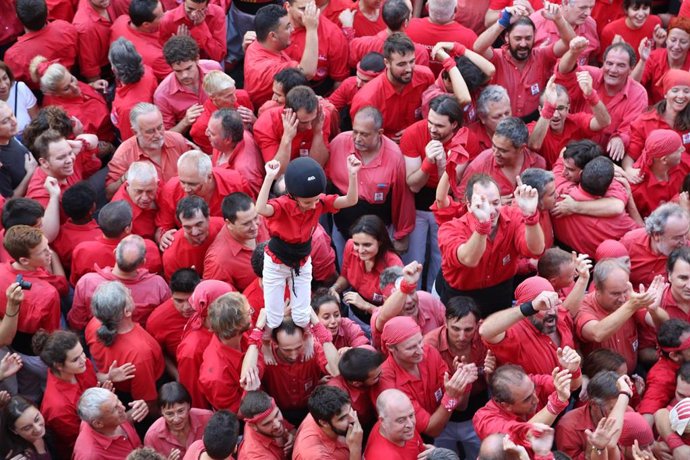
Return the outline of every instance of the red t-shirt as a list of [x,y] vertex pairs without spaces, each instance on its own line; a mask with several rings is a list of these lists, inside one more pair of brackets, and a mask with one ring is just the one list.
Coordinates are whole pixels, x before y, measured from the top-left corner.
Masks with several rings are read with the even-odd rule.
[[[646,89],[649,96],[649,106],[653,105],[660,100],[664,99],[663,86],[661,82],[666,73],[670,68],[668,61],[668,54],[666,48],[660,48],[652,51],[648,59],[645,64],[643,73],[640,82]],[[686,58],[680,70],[690,70],[690,59]]]
[[[349,67],[354,69],[363,57],[370,52],[376,52],[383,53],[383,45],[389,34],[387,30],[383,30],[376,34],[369,36],[361,36],[350,41],[349,48]],[[417,65],[428,66],[430,62],[429,58],[429,54],[425,47],[415,43],[415,61]]]
[[635,51],[637,59],[639,59],[639,54],[638,50],[640,42],[646,37],[653,41],[654,29],[657,25],[662,26],[662,21],[657,15],[650,15],[640,29],[631,29],[626,23],[626,17],[619,18],[604,26],[601,32],[601,43],[602,57],[605,50],[612,42],[614,37],[618,35],[622,38],[624,42],[630,45]]
[[222,344],[215,334],[203,354],[203,360],[199,372],[199,384],[204,395],[214,409],[219,410],[223,409],[238,413],[240,402],[244,393],[239,383],[244,352]]
[[351,8],[355,8],[355,14],[353,22],[354,37],[373,36],[380,32],[385,30],[386,26],[383,20],[381,8],[380,10],[379,8],[377,20],[372,21],[362,14],[359,8],[359,2],[356,2]]
[[203,278],[204,270],[204,258],[207,251],[224,225],[222,218],[218,217],[211,217],[209,220],[209,234],[202,244],[198,245],[191,244],[184,235],[184,229],[179,229],[174,234],[174,242],[163,253],[162,258],[165,276],[169,280],[174,272],[181,268],[194,268]]
[[405,442],[404,446],[400,446],[386,439],[380,432],[380,427],[381,423],[379,420],[374,426],[366,445],[363,458],[368,460],[385,459],[408,460],[416,460],[419,454],[425,450],[424,443],[418,431],[415,431],[413,438]]
[[182,316],[175,307],[172,298],[169,298],[153,310],[147,319],[145,327],[147,332],[158,341],[166,355],[174,360],[176,356],[176,350],[182,340],[183,331],[188,319]]
[[667,273],[666,266],[667,256],[654,253],[651,248],[651,239],[644,228],[637,228],[625,234],[620,241],[626,248],[630,257],[631,268],[630,281],[635,287],[641,284],[648,285],[652,282],[655,276],[660,275],[665,278]]
[[79,52],[79,70],[83,77],[90,78],[94,78],[100,76],[101,72],[101,68],[109,64],[108,58],[108,54],[110,43],[110,29],[112,25],[112,21],[117,17],[112,3],[106,10],[107,14],[109,18],[102,17],[93,7],[89,1],[84,2],[80,2],[72,23],[76,29],[78,34]]
[[164,45],[167,40],[172,36],[176,34],[179,26],[184,24],[188,27],[189,35],[199,44],[200,56],[203,59],[210,59],[216,61],[223,61],[227,52],[226,36],[227,32],[226,13],[223,7],[213,4],[208,4],[206,7],[205,20],[199,24],[195,24],[187,17],[184,4],[180,4],[177,8],[166,12],[160,22],[159,31],[159,35],[160,43]]
[[43,106],[53,105],[61,107],[70,117],[75,116],[83,125],[83,133],[96,134],[101,141],[113,141],[114,137],[113,126],[110,119],[110,111],[105,100],[104,96],[89,85],[82,82],[77,82],[81,91],[81,96],[75,97],[64,97],[52,95],[45,95],[43,102]]
[[[350,75],[350,70],[348,66],[348,50],[347,41],[340,27],[331,22],[327,17],[322,16],[318,22],[318,57],[316,73],[311,81],[317,82],[325,80],[328,77],[335,81],[342,81]],[[305,47],[306,39],[306,30],[303,26],[295,29],[291,36],[290,45],[283,51],[292,59],[299,62],[302,58]]]
[[637,411],[642,414],[653,414],[658,410],[666,407],[674,399],[677,380],[676,375],[681,365],[664,356],[661,356],[659,360],[653,365],[646,377],[646,388],[640,404]]
[[273,78],[277,73],[286,68],[299,66],[299,61],[292,60],[285,51],[278,52],[274,52],[266,48],[257,41],[253,41],[246,49],[244,63],[244,69],[245,89],[248,93],[255,107],[260,107],[267,101],[271,99],[273,93],[272,90]]
[[60,232],[55,240],[50,244],[58,256],[63,267],[71,267],[72,253],[79,242],[86,241],[93,241],[103,234],[94,218],[85,224],[76,224],[70,219],[60,226]]
[[210,330],[202,328],[202,329],[195,330],[183,333],[183,339],[178,347],[176,353],[179,381],[190,393],[192,400],[192,406],[205,409],[210,407],[204,396],[199,382],[200,368],[203,361],[203,355],[211,340],[213,334]]
[[378,257],[371,271],[367,272],[365,268],[365,263],[354,250],[354,244],[351,238],[345,243],[341,272],[341,276],[345,277],[352,288],[365,299],[380,304],[383,302],[383,294],[380,287],[380,274],[387,268],[394,266],[402,266],[403,264],[400,258],[396,253],[389,251],[381,258]]
[[116,81],[115,97],[112,104],[111,117],[113,124],[120,132],[121,139],[124,141],[130,138],[134,135],[130,121],[130,113],[132,108],[139,102],[153,103],[153,95],[158,85],[158,82],[152,70],[148,65],[144,65],[144,73],[141,79],[135,83],[124,85],[120,81]]
[[[207,153],[212,153],[213,149],[206,133],[209,121],[213,113],[219,109],[209,97],[203,104],[204,111],[196,120],[190,129],[189,135],[194,143]],[[253,104],[252,104],[248,94],[245,90],[235,90],[236,104],[231,108],[235,109],[241,106],[254,110]]]
[[[471,50],[477,38],[477,34],[472,30],[459,23],[454,21],[444,24],[433,23],[429,17],[423,18],[412,18],[404,32],[413,42],[424,46],[430,55],[433,48],[438,42],[451,40],[460,43]],[[438,61],[431,61],[429,65],[435,75],[441,74],[442,66]]]
[[124,37],[133,43],[135,47],[141,56],[145,65],[151,67],[156,77],[160,81],[173,71],[165,60],[162,50],[162,46],[159,41],[159,32],[147,33],[136,30],[131,25],[130,17],[126,14],[117,18],[114,22],[111,28],[110,41],[111,43],[120,37]]
[[[595,135],[590,128],[590,124],[594,116],[588,113],[570,113],[565,120],[563,131],[561,133],[557,133],[549,127],[541,147],[537,152],[546,160],[546,168],[550,170],[559,157],[562,150],[569,142],[584,139],[588,139]],[[527,125],[531,134],[536,124],[536,121]]]

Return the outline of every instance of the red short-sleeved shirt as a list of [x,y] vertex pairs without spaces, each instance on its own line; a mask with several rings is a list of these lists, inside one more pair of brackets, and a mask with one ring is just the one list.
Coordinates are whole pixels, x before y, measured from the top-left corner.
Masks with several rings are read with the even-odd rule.
[[[445,24],[433,23],[429,17],[424,18],[413,18],[409,21],[409,25],[405,30],[405,34],[416,44],[422,45],[430,55],[435,44],[442,41],[451,41],[460,43],[471,50],[477,38],[477,34],[472,30],[457,22],[451,21]],[[429,66],[436,76],[442,71],[442,65],[437,61],[431,61]]]
[[[212,153],[213,149],[206,134],[208,123],[213,113],[219,109],[209,97],[203,104],[204,111],[196,120],[190,129],[189,134],[193,142],[202,149],[205,153]],[[236,104],[228,108],[236,109],[241,106],[254,110],[254,107],[246,90],[235,90]]]
[[[244,436],[242,442],[238,447],[237,460],[285,460],[286,457],[283,446],[279,445],[276,438],[265,436],[246,424],[243,432]],[[282,421],[286,429],[291,430],[295,428],[285,420]]]
[[387,28],[383,19],[381,9],[376,20],[372,21],[361,13],[359,9],[359,2],[356,2],[351,9],[355,8],[355,14],[353,24],[353,28],[355,32],[355,37],[373,36]]
[[[131,233],[138,235],[146,239],[153,240],[156,228],[155,220],[158,210],[158,205],[150,209],[145,209],[140,207],[131,199],[127,190],[128,183],[123,183],[118,189],[111,200],[112,201],[124,200],[130,204],[133,213]],[[161,189],[159,186],[157,193],[160,193]],[[160,200],[158,195],[156,201]]]
[[[40,328],[44,328],[48,333],[58,329],[60,325],[60,300],[57,288],[43,279],[48,273],[42,268],[32,272],[15,270],[8,261],[7,263],[0,264],[0,286],[8,286],[14,283],[18,274],[22,274],[25,280],[33,283],[31,290],[24,290],[24,299],[21,303],[17,328],[19,332],[33,334]],[[5,289],[0,289],[0,315],[5,316],[7,300]]]
[[153,310],[146,322],[146,330],[152,337],[158,341],[166,355],[175,360],[176,351],[181,341],[184,328],[189,318],[183,317],[175,307],[172,298],[169,298]]
[[[312,80],[316,82],[322,81],[328,77],[335,81],[342,81],[350,75],[350,70],[348,66],[348,43],[340,27],[336,25],[329,19],[321,16],[318,25],[317,33],[318,35],[318,57],[316,73]],[[283,51],[295,61],[300,61],[304,52],[306,39],[306,30],[303,26],[295,29],[291,36],[290,45]]]
[[115,96],[112,106],[111,115],[111,120],[113,124],[120,132],[121,139],[125,141],[134,135],[130,121],[130,113],[132,108],[139,102],[153,103],[153,95],[158,85],[158,82],[150,66],[144,65],[144,73],[141,79],[135,83],[124,85],[118,81],[116,83]]
[[203,277],[204,269],[204,259],[206,252],[224,225],[222,218],[216,217],[211,217],[209,221],[209,234],[205,241],[199,245],[194,245],[189,242],[185,236],[183,229],[177,230],[174,234],[174,242],[163,253],[162,260],[166,279],[170,279],[173,273],[181,268],[189,268],[194,267],[198,274]]
[[646,388],[640,404],[638,408],[638,412],[644,414],[653,414],[659,409],[664,408],[674,399],[677,380],[676,375],[681,365],[664,356],[662,356],[652,367],[646,377]]
[[685,156],[680,163],[672,168],[668,173],[668,180],[659,180],[651,170],[649,164],[644,164],[640,161],[636,162],[634,167],[640,168],[643,175],[643,181],[639,184],[631,184],[632,194],[638,210],[643,218],[648,216],[652,212],[660,205],[674,200],[680,190],[686,176],[690,171],[690,162]]
[[[649,97],[649,106],[653,105],[660,100],[664,99],[663,86],[661,82],[666,73],[670,68],[668,60],[667,48],[660,48],[652,51],[648,59],[645,64],[644,70],[640,82],[647,90]],[[690,70],[690,59],[686,58],[680,70]]]
[[333,195],[321,194],[314,210],[302,211],[295,200],[287,195],[282,196],[268,201],[268,204],[273,207],[274,213],[271,217],[267,217],[265,220],[270,236],[277,237],[290,244],[298,244],[305,243],[312,235],[317,227],[320,216],[325,213],[335,213],[339,210],[333,206],[339,195]]
[[213,4],[209,2],[205,10],[205,20],[199,24],[195,24],[188,18],[183,4],[172,10],[166,11],[160,22],[159,31],[160,44],[164,44],[172,36],[176,34],[179,26],[184,24],[188,27],[189,35],[196,41],[199,46],[200,54],[203,59],[210,59],[216,61],[220,61],[224,60],[227,50],[226,38],[227,32],[226,13],[223,7]]
[[300,62],[292,59],[283,51],[277,53],[265,48],[259,41],[254,41],[246,49],[244,63],[244,69],[245,87],[255,107],[259,107],[272,98],[272,90],[273,78],[277,73],[286,68],[292,67],[297,68]]
[[78,34],[79,52],[79,70],[83,77],[90,78],[94,78],[100,76],[102,67],[108,65],[108,54],[110,42],[110,29],[112,25],[112,21],[117,17],[112,3],[106,10],[107,14],[109,18],[102,17],[93,7],[89,1],[85,2],[80,2],[72,23],[76,29]]
[[110,118],[110,111],[105,100],[104,96],[89,85],[82,82],[77,82],[81,91],[81,95],[77,97],[64,97],[52,95],[45,95],[43,102],[43,106],[53,105],[61,107],[70,117],[75,116],[82,124],[84,133],[94,134],[98,136],[99,140],[108,141],[114,141],[113,127]]
[[133,425],[128,422],[123,423],[120,427],[125,430],[126,436],[109,437],[99,433],[85,422],[81,422],[80,433],[75,445],[73,460],[90,460],[94,459],[105,460],[123,460],[133,450],[141,446],[141,441]]
[[376,411],[372,400],[370,387],[354,387],[348,384],[346,380],[341,375],[328,380],[327,385],[340,388],[348,394],[350,398],[352,408],[357,412],[358,418],[363,427],[368,427],[372,425],[376,419]]
[[345,277],[353,289],[357,291],[363,298],[380,303],[382,302],[383,296],[380,286],[380,274],[387,268],[393,266],[402,266],[403,264],[399,256],[393,252],[387,252],[382,259],[377,260],[372,270],[368,273],[365,268],[365,264],[354,250],[354,244],[351,238],[346,243],[343,256],[341,275]]
[[[600,44],[597,28],[597,22],[591,17],[587,17],[584,23],[580,25],[572,26],[576,35],[584,37],[589,41],[588,46],[578,59],[578,63],[582,65],[587,63],[591,57],[598,55]],[[543,10],[536,10],[530,16],[536,28],[536,32],[533,46],[551,45],[560,40],[560,35],[554,21],[548,20],[543,16]]]
[[654,30],[657,25],[662,26],[662,21],[657,15],[650,15],[640,29],[631,29],[626,23],[626,17],[619,18],[604,26],[601,32],[601,46],[602,54],[611,43],[616,35],[619,35],[625,43],[629,44],[635,51],[638,60],[639,58],[639,52],[638,50],[640,42],[645,38],[653,39]]
[[[387,30],[383,30],[375,35],[357,37],[350,41],[349,48],[349,67],[355,68],[363,57],[370,52],[374,52],[383,53],[383,45],[389,34]],[[428,66],[430,62],[428,52],[424,46],[415,43],[415,62],[417,65]]]
[[589,402],[584,405],[566,413],[556,426],[556,441],[559,449],[570,456],[574,460],[585,460],[585,454],[587,445],[587,437],[584,430],[588,429],[594,433],[596,426],[592,421],[591,402]]
[[340,437],[333,439],[326,435],[321,427],[316,423],[310,413],[301,424],[296,434],[293,452],[293,460],[321,460],[325,459],[334,460],[349,460],[349,449],[346,444],[344,438]]
[[210,342],[213,334],[210,330],[202,328],[202,329],[195,330],[183,333],[183,339],[178,347],[176,354],[179,378],[179,382],[188,390],[192,398],[192,406],[200,408],[209,408],[210,407],[204,396],[199,383],[199,372],[203,359],[203,354]]
[[[572,113],[567,116],[562,133],[557,133],[549,127],[541,147],[537,152],[546,160],[546,167],[550,170],[559,157],[562,150],[569,142],[584,139],[588,139],[594,136],[594,132],[590,128],[590,124],[594,116],[588,113]],[[533,131],[536,122],[532,122],[528,126],[530,133]]]
[[[690,130],[686,131],[682,131],[676,130],[666,122],[663,116],[659,114],[655,107],[650,110],[645,112],[638,116],[631,126],[630,137],[630,143],[626,153],[635,160],[638,160],[644,148],[647,137],[655,130],[662,129],[675,130],[681,137],[686,153],[690,154]],[[685,160],[686,164],[689,161]]]
[[630,257],[631,268],[630,281],[635,287],[640,284],[649,285],[657,274],[666,277],[666,266],[667,256],[654,253],[651,248],[651,239],[644,228],[638,228],[627,233],[619,240],[626,248]]
[[386,439],[380,432],[380,427],[381,423],[379,420],[374,426],[372,430],[365,449],[363,458],[370,460],[385,459],[408,460],[416,460],[419,454],[425,450],[424,443],[418,431],[415,431],[414,437],[404,443],[404,446],[400,446]]
[[97,222],[93,219],[84,225],[76,224],[70,219],[60,226],[60,232],[55,240],[50,244],[58,255],[63,267],[70,267],[72,258],[72,252],[79,242],[84,241],[92,241],[102,235],[102,233]]
[[173,449],[178,449],[180,452],[180,458],[184,458],[188,446],[203,438],[204,431],[214,412],[203,409],[191,408],[188,415],[189,421],[189,428],[185,442],[181,443],[179,439],[168,429],[166,421],[163,417],[158,418],[151,426],[146,433],[144,441],[145,446],[154,448],[157,452],[166,456],[170,454]]
[[239,383],[241,367],[245,352],[228,347],[221,343],[215,334],[203,354],[203,360],[199,372],[199,384],[206,399],[215,410],[225,409],[237,414],[243,393]]
[[120,37],[124,37],[133,43],[135,47],[141,56],[144,64],[151,67],[156,77],[160,81],[173,71],[165,60],[162,50],[162,46],[159,41],[159,32],[147,33],[136,30],[132,27],[130,17],[126,14],[117,18],[114,22],[111,28],[110,41],[111,43]]

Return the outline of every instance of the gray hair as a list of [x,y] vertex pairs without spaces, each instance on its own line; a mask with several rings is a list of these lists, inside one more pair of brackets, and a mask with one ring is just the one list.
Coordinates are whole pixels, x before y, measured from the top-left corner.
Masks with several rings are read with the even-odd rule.
[[133,304],[129,291],[120,281],[111,281],[101,284],[95,291],[91,300],[91,309],[94,316],[102,323],[96,333],[98,340],[107,346],[111,346],[114,342],[117,335],[117,328],[124,315],[124,311],[128,304]]
[[510,97],[506,89],[500,85],[487,85],[481,93],[477,101],[476,110],[477,114],[483,116],[488,116],[488,104],[492,102],[510,101]]
[[594,375],[587,385],[587,393],[590,399],[596,403],[602,404],[609,400],[617,398],[618,394],[616,383],[619,377],[617,373],[613,371],[600,371]]
[[546,186],[555,180],[553,172],[538,168],[527,168],[520,176],[522,183],[531,186],[537,190],[539,199],[544,197]]
[[142,57],[138,52],[132,42],[123,37],[120,37],[111,44],[108,55],[108,59],[114,71],[115,75],[120,82],[126,85],[132,84],[140,81],[144,74],[144,69]]
[[434,23],[445,24],[453,20],[457,4],[457,0],[429,0],[428,4],[429,10],[429,17]]
[[365,106],[358,111],[353,119],[359,116],[368,118],[373,119],[376,131],[377,130],[381,129],[383,125],[383,118],[381,113],[376,107],[372,106]]
[[212,162],[209,155],[199,150],[189,150],[180,156],[177,162],[177,168],[179,169],[182,164],[186,162],[192,162],[197,170],[199,175],[203,177],[208,177],[212,171]]
[[115,252],[116,263],[119,269],[128,273],[133,272],[144,263],[146,254],[146,247],[144,239],[138,235],[129,235],[122,239],[117,246]]
[[529,137],[529,132],[527,127],[521,119],[517,117],[507,117],[499,122],[496,127],[495,134],[509,139],[515,148],[520,148],[526,145]]
[[427,456],[427,460],[459,460],[459,456],[453,451],[449,449],[445,448],[435,448],[431,453],[431,454]]
[[626,264],[619,258],[612,258],[610,259],[604,259],[596,264],[593,271],[593,279],[596,289],[601,289],[606,279],[609,277],[611,273],[618,269],[622,270],[630,276],[630,270]]
[[78,402],[77,411],[80,418],[83,421],[90,424],[102,416],[101,409],[102,405],[108,401],[112,397],[113,393],[106,389],[99,387],[92,387],[85,390]]
[[387,285],[394,284],[397,280],[397,279],[403,276],[403,271],[401,266],[389,266],[381,272],[380,277],[380,289],[384,290]]
[[645,220],[645,229],[648,235],[659,235],[664,233],[668,219],[673,216],[680,217],[687,217],[686,211],[679,205],[675,203],[665,203],[654,210]]
[[126,173],[126,181],[131,184],[134,181],[148,182],[151,181],[158,182],[158,174],[153,164],[148,161],[138,161],[131,164]]
[[144,102],[140,102],[133,107],[130,112],[130,123],[132,128],[135,133],[138,133],[139,129],[138,124],[138,117],[149,113],[156,112],[160,114],[159,108],[153,104]]
[[64,80],[65,76],[70,74],[69,70],[64,66],[57,62],[50,64],[46,69],[42,75],[39,73],[38,68],[41,64],[46,62],[48,58],[38,55],[31,60],[29,67],[29,71],[33,80],[40,84],[40,90],[44,93],[55,93],[59,84]]

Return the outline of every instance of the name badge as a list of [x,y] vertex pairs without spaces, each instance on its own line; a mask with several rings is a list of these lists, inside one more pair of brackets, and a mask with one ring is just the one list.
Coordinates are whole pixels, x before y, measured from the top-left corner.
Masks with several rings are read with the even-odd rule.
[[384,194],[381,192],[375,192],[374,195],[374,201],[376,202],[380,202],[384,201]]
[[507,255],[502,259],[502,263],[504,266],[509,264],[511,262],[511,258],[510,255]]
[[531,95],[533,95],[534,96],[540,94],[540,90],[539,85],[540,84],[536,83],[530,86]]
[[443,392],[441,388],[438,388],[434,394],[436,401],[437,402],[441,400],[443,396]]
[[639,344],[638,340],[636,340],[632,342],[633,351],[636,352],[637,352]]
[[682,137],[683,144],[687,144],[690,143],[690,132],[687,132],[683,134]]

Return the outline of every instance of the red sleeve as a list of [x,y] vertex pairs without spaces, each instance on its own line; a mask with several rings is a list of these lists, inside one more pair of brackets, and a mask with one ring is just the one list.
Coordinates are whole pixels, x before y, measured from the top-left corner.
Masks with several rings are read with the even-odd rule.
[[665,408],[673,399],[676,387],[676,378],[675,374],[668,375],[668,372],[656,372],[653,366],[648,375],[646,381],[647,385],[641,402],[638,408],[638,412],[644,414],[654,414],[658,409]]
[[[196,363],[193,357],[180,355],[178,346],[177,365],[179,377],[179,383],[181,384],[187,389],[191,396],[192,400],[192,407],[203,408],[209,408],[199,384],[199,363]],[[184,340],[180,347],[184,346]]]
[[[277,125],[272,116],[273,110],[265,112],[258,118],[253,127],[255,140],[261,151],[264,161],[267,162],[274,158],[280,145],[282,134],[282,120],[279,119],[280,126]],[[326,138],[325,132],[326,124],[324,121],[324,141]]]
[[512,2],[504,0],[490,0],[488,9],[493,10],[501,10],[506,7],[511,5],[513,3]]
[[67,315],[67,320],[70,328],[77,331],[83,331],[92,316],[90,308],[90,297],[86,298],[86,280],[82,277],[75,287],[74,292],[74,296],[72,306]]
[[626,153],[634,160],[638,159],[644,147],[646,136],[645,122],[638,117],[630,127],[630,141]]
[[[168,102],[168,98],[171,95],[165,94],[161,90],[165,88],[160,85],[154,94],[154,103],[159,109],[162,115],[165,129],[169,130],[174,127],[177,123],[173,109]],[[173,74],[172,78],[175,78]]]
[[638,86],[634,85],[631,89],[631,99],[627,107],[625,115],[615,132],[614,135],[620,137],[627,149],[629,147],[631,134],[632,123],[646,110],[648,103],[648,97],[646,92],[643,87],[641,88]]
[[[127,172],[129,165],[129,158],[125,158],[125,153],[129,153],[131,145],[125,141],[125,142],[119,146],[112,158],[108,163],[108,173],[106,179],[106,186],[118,180]],[[119,126],[128,126],[131,131],[131,125],[128,118],[125,120],[119,120]],[[130,108],[127,113],[132,110]],[[122,135],[122,128],[121,133]]]
[[158,203],[159,205],[159,210],[156,215],[155,220],[156,227],[160,228],[164,232],[168,230],[176,228],[175,210],[176,206],[175,198],[176,194],[174,193],[178,182],[177,178],[171,178],[164,186]]
[[586,310],[580,309],[577,316],[575,320],[575,332],[577,336],[581,342],[588,342],[582,335],[582,330],[587,323],[591,321],[600,321],[592,312]]
[[101,168],[102,164],[100,159],[97,157],[98,149],[88,149],[85,145],[77,156],[75,167],[81,171],[82,179],[87,179]]
[[328,97],[328,101],[332,103],[338,111],[349,105],[357,91],[356,81],[357,81],[355,76],[346,78],[336,90]]
[[404,161],[399,161],[396,167],[395,176],[392,186],[392,217],[395,228],[394,239],[399,240],[410,234],[414,230],[416,218],[414,199],[411,191],[407,185]]
[[572,460],[587,460],[584,451],[587,446],[582,444],[582,438],[577,434],[578,432],[582,433],[579,428],[573,425],[572,418],[566,414],[556,426],[555,438],[558,449],[570,456]]
[[207,20],[196,26],[191,29],[190,34],[197,42],[202,50],[204,50],[210,59],[216,61],[222,61],[226,55],[227,49],[226,39],[227,27],[224,13],[222,7],[215,5],[208,5],[209,13],[213,13],[209,18],[207,15]]
[[485,407],[478,410],[472,418],[473,425],[477,435],[481,440],[492,434],[497,433],[506,433],[512,429],[513,427],[521,425],[523,423],[516,420],[511,420],[500,417]]
[[330,55],[328,58],[329,76],[335,81],[341,81],[347,78],[350,74],[350,68],[348,65],[349,52],[347,40],[339,27],[331,23],[333,25],[329,38],[328,36]]
[[78,42],[79,52],[78,56],[79,62],[79,70],[83,77],[88,78],[94,78],[100,76],[101,70],[100,64],[103,60],[103,56],[99,54],[103,50],[98,46],[93,45],[99,43],[101,38],[94,27],[83,26],[78,28]]

